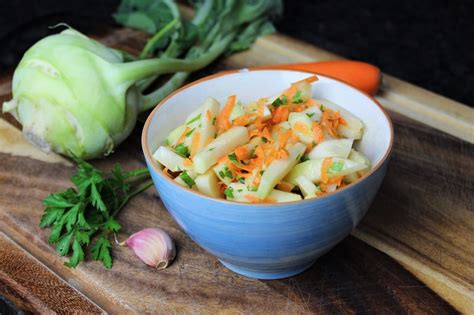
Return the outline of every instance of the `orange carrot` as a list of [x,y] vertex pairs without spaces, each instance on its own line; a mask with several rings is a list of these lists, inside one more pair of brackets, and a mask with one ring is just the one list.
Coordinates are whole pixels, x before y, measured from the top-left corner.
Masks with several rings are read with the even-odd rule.
[[278,189],[286,192],[291,192],[293,188],[293,187],[290,183],[283,181],[282,181],[278,183],[277,186]]
[[321,182],[325,184],[327,184],[329,179],[328,176],[328,170],[332,163],[332,158],[328,157],[330,158],[325,158],[323,161],[321,169]]
[[292,84],[304,83],[303,82],[311,83],[315,82],[319,80],[317,76],[315,75],[308,77],[302,80],[298,81]]
[[252,203],[260,203],[261,201],[260,199],[253,195],[249,194],[245,195],[244,197]]
[[240,116],[236,118],[233,122],[234,125],[239,126],[244,126],[248,125],[251,121],[251,118],[255,115],[253,114],[247,114]]
[[234,152],[238,160],[241,161],[246,159],[249,157],[249,153],[250,153],[245,145],[239,147],[237,147]]
[[184,166],[192,166],[192,162],[191,160],[187,158],[187,159],[184,160],[183,163]]
[[373,65],[366,63],[357,61],[345,60],[339,60],[337,61],[315,62],[289,64],[273,65],[256,67],[256,68],[271,69],[284,69],[305,71],[330,76],[345,82],[369,94],[373,95],[378,91],[381,81],[381,72],[379,68]]
[[324,141],[324,133],[322,129],[321,125],[315,122],[313,122],[313,133],[314,141],[318,144]]
[[275,124],[288,120],[289,112],[288,108],[285,106],[280,106],[273,112],[272,121]]
[[177,141],[177,144],[179,144],[183,143],[186,137],[186,135],[190,130],[190,128],[188,127],[186,127],[183,132],[180,136]]
[[306,108],[305,104],[301,104],[303,105],[296,106],[293,110],[295,112],[300,112],[304,110],[305,108],[306,110]]
[[206,114],[207,123],[208,121],[209,123],[212,119],[212,114],[209,109],[208,111],[207,109]]
[[194,156],[196,154],[199,147],[200,139],[200,132],[196,131],[194,135],[192,140],[191,151],[191,156]]
[[219,114],[216,121],[218,132],[221,133],[229,129],[230,129],[231,125],[229,118],[235,104],[236,100],[236,97],[237,96],[233,95],[228,97],[227,101],[224,107]]

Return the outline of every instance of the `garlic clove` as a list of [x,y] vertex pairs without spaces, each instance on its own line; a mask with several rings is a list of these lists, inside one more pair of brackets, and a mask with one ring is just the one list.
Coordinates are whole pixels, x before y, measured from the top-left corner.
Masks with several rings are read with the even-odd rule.
[[125,242],[145,264],[156,268],[160,270],[168,267],[175,257],[176,253],[174,242],[166,232],[159,228],[146,228],[130,236]]

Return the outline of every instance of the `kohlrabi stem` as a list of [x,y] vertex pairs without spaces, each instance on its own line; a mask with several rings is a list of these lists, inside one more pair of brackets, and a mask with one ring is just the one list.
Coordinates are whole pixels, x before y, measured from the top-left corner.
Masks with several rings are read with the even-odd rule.
[[142,51],[139,56],[139,58],[144,58],[148,56],[148,55],[152,53],[156,45],[168,32],[172,30],[179,20],[176,18],[170,22],[166,25],[157,33],[151,38],[147,41],[147,43]]
[[172,78],[159,89],[149,94],[144,96],[143,107],[138,110],[141,111],[145,111],[153,107],[159,102],[167,95],[173,91],[177,88],[182,84],[189,74],[181,73],[183,72],[191,72],[205,67],[212,62],[227,49],[228,46],[234,38],[236,34],[233,32],[218,40],[209,48],[209,50],[196,59],[192,59],[186,60],[195,63],[194,66],[198,66],[193,70],[178,70],[180,73],[176,73]]

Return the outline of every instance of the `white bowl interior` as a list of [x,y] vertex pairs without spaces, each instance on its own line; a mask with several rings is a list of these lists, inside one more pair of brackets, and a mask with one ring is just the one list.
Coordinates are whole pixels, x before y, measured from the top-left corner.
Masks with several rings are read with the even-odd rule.
[[[152,153],[162,144],[169,132],[184,122],[185,118],[195,109],[202,104],[208,96],[215,97],[223,105],[229,95],[236,95],[244,104],[257,99],[274,95],[286,89],[292,83],[308,77],[308,73],[295,71],[277,70],[267,70],[251,71],[243,70],[239,72],[224,75],[196,83],[170,97],[155,112],[148,130],[148,146]],[[346,109],[363,121],[365,128],[363,138],[356,144],[356,148],[366,155],[371,161],[374,166],[382,160],[390,145],[390,123],[382,111],[369,97],[353,88],[336,80],[319,75],[319,81],[313,83],[313,98],[322,98],[333,102]]]

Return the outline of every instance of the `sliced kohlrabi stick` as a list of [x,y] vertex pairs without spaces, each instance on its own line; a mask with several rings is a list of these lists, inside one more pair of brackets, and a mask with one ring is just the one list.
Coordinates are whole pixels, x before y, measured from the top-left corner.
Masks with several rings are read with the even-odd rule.
[[165,141],[166,146],[170,146],[174,147],[177,143],[178,140],[183,133],[186,127],[185,125],[180,125],[180,126],[176,128],[172,131],[170,133],[167,137]]
[[165,146],[160,146],[153,155],[153,158],[162,165],[174,172],[192,169],[192,165],[190,166],[185,166],[185,158],[175,152],[170,148]]
[[208,170],[207,172],[203,174],[196,177],[195,179],[195,183],[198,190],[200,192],[211,197],[217,198],[221,198],[222,196],[219,185],[218,184],[218,179],[216,175],[213,171],[214,170]]
[[370,170],[370,164],[371,166],[370,160],[369,160],[361,153],[353,149],[352,149],[349,155],[349,159],[355,162],[360,163],[365,165],[366,167],[357,172],[352,173],[345,176],[344,181],[347,183],[352,183],[356,181],[361,177],[359,173],[360,172],[366,172]]
[[363,132],[363,124],[361,120],[347,110],[332,102],[324,99],[317,100],[317,102],[323,105],[323,108],[327,107],[336,112],[338,111],[342,117],[347,123],[347,125],[339,124],[337,130],[339,134],[347,138],[356,139],[361,139]]
[[[318,159],[316,160],[309,160],[299,164],[295,166],[292,170],[284,180],[293,184],[297,184],[296,179],[300,176],[306,176],[311,182],[316,183],[320,182],[321,176],[321,170],[324,159]],[[332,163],[328,171],[328,177],[330,178],[338,176],[344,176],[351,173],[356,172],[366,167],[365,165],[352,161],[348,159],[338,158],[332,158]]]
[[336,139],[324,141],[316,146],[309,152],[308,157],[311,159],[320,159],[328,157],[333,157],[348,158],[352,148],[353,143],[353,139]]
[[220,163],[213,167],[213,171],[219,179],[221,181],[227,185],[232,182],[234,178],[233,174],[227,164],[223,162]]
[[237,126],[228,130],[220,135],[210,143],[203,148],[200,152],[195,155],[193,159],[194,169],[198,174],[203,174],[223,156],[232,152],[235,148],[248,142],[249,138],[247,128],[241,126]]
[[363,164],[367,167],[362,171],[367,171],[370,169],[371,163],[369,159],[363,154],[353,149],[350,151],[349,158],[349,159],[355,162],[362,164]]
[[[259,198],[256,191],[247,185],[239,183],[230,183],[225,191],[226,199],[230,200],[249,203],[255,200],[259,200],[266,201]],[[271,201],[282,202],[286,202],[297,201],[302,199],[300,195],[286,192],[274,189],[273,188],[269,194],[268,193],[267,199]]]
[[233,107],[230,115],[229,118],[231,122],[236,118],[245,114],[245,111],[243,106],[241,102],[240,101],[236,101],[235,105]]
[[281,159],[272,161],[263,174],[261,178],[259,186],[257,192],[257,196],[261,199],[265,199],[272,190],[291,170],[296,164],[305,151],[306,147],[303,143],[297,143],[288,149],[288,159]]
[[204,146],[214,139],[217,131],[215,123],[217,115],[219,114],[220,106],[218,101],[212,97],[208,97],[203,105],[200,119],[200,123],[198,127],[199,133],[200,131],[199,142],[198,147],[196,152],[200,152]]
[[[245,106],[245,110],[246,114],[256,114],[258,113],[258,109],[259,103],[257,102],[252,102]],[[271,118],[272,115],[267,103],[265,101],[262,119],[262,121],[266,121]],[[255,120],[255,116],[254,118],[250,120],[253,121]]]
[[319,108],[318,108],[315,106],[310,106],[310,107],[301,112],[302,113],[304,114],[313,121],[320,121],[322,114],[322,113]]
[[305,81],[300,81],[296,83],[293,84],[297,87],[297,91],[291,100],[288,100],[294,103],[302,103],[308,101],[312,96],[312,87],[310,83]]
[[292,112],[289,116],[288,121],[294,134],[295,134],[302,143],[308,144],[313,142],[312,121],[307,115],[300,112]]
[[321,192],[321,190],[311,181],[305,176],[300,176],[295,179],[295,180],[303,195],[305,199],[314,198],[318,197],[317,196],[317,192]]
[[173,180],[177,183],[185,187],[196,190],[196,184],[195,180],[197,176],[198,175],[194,172],[189,170],[187,172],[186,170],[182,172]]

